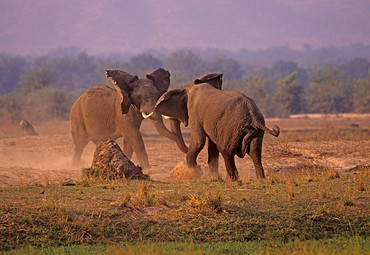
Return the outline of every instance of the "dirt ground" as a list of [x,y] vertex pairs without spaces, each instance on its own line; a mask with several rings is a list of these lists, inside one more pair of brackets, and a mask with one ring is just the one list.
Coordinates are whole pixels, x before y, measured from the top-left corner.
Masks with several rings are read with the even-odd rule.
[[[262,159],[266,174],[277,173],[283,173],[289,171],[301,171],[306,165],[318,165],[330,167],[341,172],[348,172],[356,166],[370,165],[370,115],[350,116],[335,116],[319,118],[297,117],[289,119],[267,119],[267,126],[271,127],[276,124],[280,126],[282,132],[280,138],[275,138],[269,135],[265,135]],[[51,183],[59,183],[68,180],[80,180],[82,176],[81,168],[71,168],[70,164],[73,151],[73,144],[70,132],[69,120],[60,122],[47,122],[35,124],[35,129],[39,136],[22,136],[20,127],[16,125],[4,125],[0,127],[0,187],[9,186],[18,186],[30,184],[38,184],[45,185]],[[185,161],[185,155],[177,148],[175,143],[159,135],[149,121],[145,120],[141,129],[149,158],[151,168],[144,170],[153,180],[166,181],[173,181],[168,173],[181,162]],[[242,159],[236,157],[236,162],[241,179],[255,179],[255,173],[251,159],[247,156]],[[95,146],[91,141],[83,152],[82,158],[85,162],[85,167],[90,167]],[[207,159],[207,153],[204,148],[198,158],[198,163],[201,167],[206,179],[208,174]],[[333,130],[339,130],[346,139],[330,139]],[[220,156],[220,174],[226,178],[226,174],[222,158]],[[183,130],[185,139],[188,144],[190,135],[189,130],[185,128]],[[351,140],[351,134],[361,132]],[[134,155],[131,161],[138,163]],[[320,136],[330,138],[321,140]],[[117,143],[121,144],[123,140],[119,139]]]

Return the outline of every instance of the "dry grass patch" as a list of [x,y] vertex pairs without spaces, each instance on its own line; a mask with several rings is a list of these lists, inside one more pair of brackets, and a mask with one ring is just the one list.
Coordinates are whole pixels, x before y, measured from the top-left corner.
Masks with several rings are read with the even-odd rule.
[[[50,185],[45,187],[31,186],[0,189],[0,198],[3,203],[0,209],[0,248],[3,250],[27,245],[42,246],[106,244],[117,244],[123,242],[184,242],[191,239],[198,243],[217,242],[238,242],[261,241],[268,239],[272,242],[288,242],[292,240],[315,240],[356,235],[364,237],[370,235],[370,229],[367,222],[370,197],[368,193],[358,190],[356,181],[352,175],[343,175],[339,178],[329,179],[319,174],[319,181],[308,182],[301,178],[298,170],[295,175],[277,176],[276,182],[269,179],[260,182],[242,181],[238,182],[206,181],[170,183],[141,181],[118,182],[111,185],[92,182],[88,187],[79,183],[75,186]],[[370,179],[364,175],[362,180],[365,186],[369,183]]]

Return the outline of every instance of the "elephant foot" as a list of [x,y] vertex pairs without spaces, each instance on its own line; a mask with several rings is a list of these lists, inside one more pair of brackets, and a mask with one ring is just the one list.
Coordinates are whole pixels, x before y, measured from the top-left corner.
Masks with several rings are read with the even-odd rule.
[[222,180],[222,178],[220,174],[219,174],[217,170],[217,172],[215,171],[210,171],[207,176],[206,178],[211,181],[215,181]]
[[198,166],[197,166],[194,168],[189,168],[185,163],[181,162],[175,168],[170,171],[170,177],[179,180],[200,180],[203,175],[203,173],[200,167]]
[[257,180],[262,180],[266,178],[263,170],[261,171],[256,171],[256,176]]

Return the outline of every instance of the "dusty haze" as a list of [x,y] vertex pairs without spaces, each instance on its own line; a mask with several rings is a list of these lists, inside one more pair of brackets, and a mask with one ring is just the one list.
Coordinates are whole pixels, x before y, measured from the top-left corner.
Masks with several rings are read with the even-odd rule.
[[[369,115],[346,114],[342,116],[328,115],[321,117],[317,115],[304,118],[280,119],[267,119],[267,126],[280,125],[282,132],[278,139],[266,134],[264,139],[262,159],[267,176],[274,174],[285,175],[293,171],[298,173],[306,168],[318,167],[318,169],[328,168],[333,169],[342,173],[351,172],[353,168],[370,165]],[[71,138],[69,121],[61,121],[57,122],[45,122],[34,125],[35,129],[41,135],[22,137],[19,126],[0,126],[0,187],[33,184],[45,185],[49,183],[62,183],[66,181],[76,182],[81,180],[82,174],[81,168],[74,168],[70,167],[73,151],[73,143]],[[173,182],[175,180],[170,177],[170,171],[185,160],[185,156],[177,147],[175,143],[159,135],[149,121],[144,121],[141,130],[152,169],[144,170],[154,180]],[[248,156],[242,159],[235,157],[241,180],[255,179],[255,172],[252,161]],[[209,173],[207,163],[207,150],[205,147],[199,155],[197,160],[204,173],[203,178],[207,179]],[[95,146],[91,141],[84,151],[82,158],[85,162],[85,167],[90,167],[92,160]],[[222,158],[220,155],[220,174],[226,178],[226,172]],[[189,131],[186,127],[183,131],[187,144],[189,141]],[[338,135],[352,139],[350,140],[338,140]],[[137,164],[137,160],[134,154],[132,161]],[[122,140],[118,138],[118,143],[122,145]]]

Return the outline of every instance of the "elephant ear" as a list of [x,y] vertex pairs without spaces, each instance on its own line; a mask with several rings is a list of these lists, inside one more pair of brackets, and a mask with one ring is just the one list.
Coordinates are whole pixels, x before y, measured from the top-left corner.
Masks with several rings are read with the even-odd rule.
[[154,111],[172,119],[176,119],[181,121],[185,126],[188,126],[188,121],[187,98],[187,94],[186,89],[180,88],[178,89],[174,89],[167,92],[162,95],[157,102]]
[[170,73],[166,70],[162,68],[159,68],[151,72],[146,75],[147,79],[152,80],[154,84],[154,85],[157,89],[159,91],[160,95],[164,94],[168,89],[170,85]]
[[129,96],[130,94],[130,89],[129,85],[135,81],[138,80],[138,77],[132,75],[120,70],[106,70],[106,75],[107,79],[111,81],[118,93],[121,99],[121,113],[124,114],[128,113],[131,103],[132,103]]
[[209,73],[194,80],[194,84],[208,83],[209,84],[217,89],[221,90],[222,86],[222,83],[223,73]]

